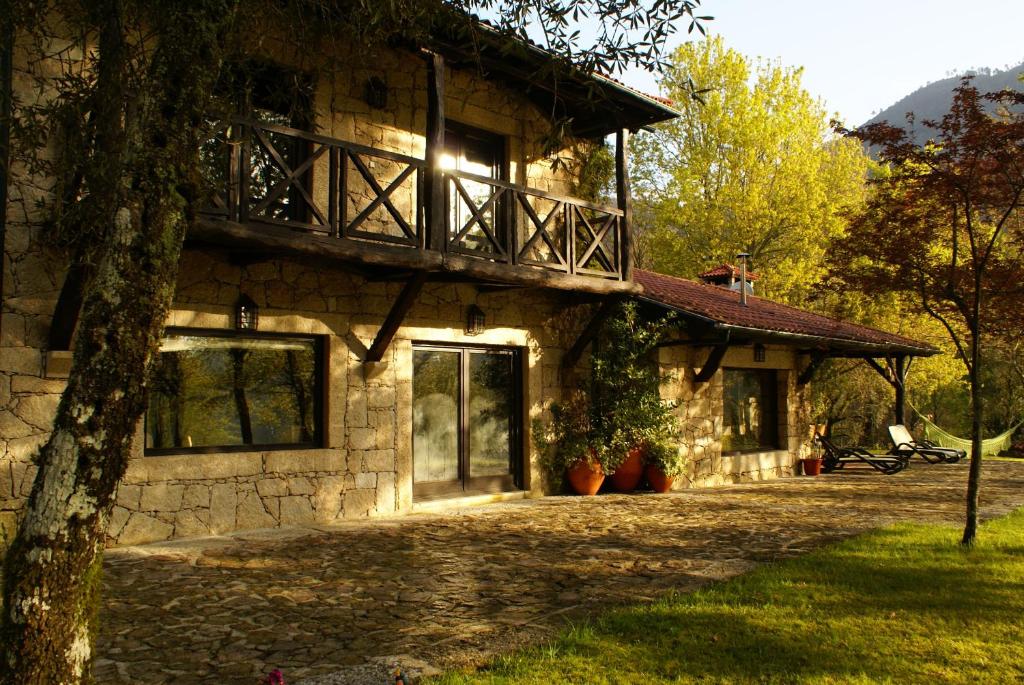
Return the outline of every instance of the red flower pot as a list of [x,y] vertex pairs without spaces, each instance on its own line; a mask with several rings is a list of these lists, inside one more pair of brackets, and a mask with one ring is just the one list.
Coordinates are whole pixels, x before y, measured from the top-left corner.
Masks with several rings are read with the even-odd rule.
[[627,457],[609,477],[611,486],[615,491],[623,493],[631,492],[636,489],[639,485],[644,473],[644,456],[645,452],[642,447],[635,447],[628,452]]
[[653,490],[657,493],[665,493],[670,492],[674,479],[668,476],[659,468],[655,465],[651,464],[646,467],[646,477]]
[[591,463],[581,460],[567,470],[568,480],[574,492],[579,495],[595,495],[601,486],[605,478],[605,475],[599,463]]
[[804,475],[811,476],[816,476],[820,475],[823,460],[819,458],[800,459],[801,467]]

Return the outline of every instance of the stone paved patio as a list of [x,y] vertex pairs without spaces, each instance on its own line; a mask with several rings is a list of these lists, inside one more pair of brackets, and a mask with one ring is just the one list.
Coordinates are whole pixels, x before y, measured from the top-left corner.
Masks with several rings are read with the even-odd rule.
[[[892,521],[962,521],[966,465],[915,465],[892,478],[863,472],[731,486],[666,495],[560,497],[504,504],[440,515],[422,515],[313,529],[240,534],[231,537],[113,550],[107,554],[96,676],[103,683],[252,683],[273,667],[281,667],[290,681],[336,672],[375,657],[401,655],[441,667],[484,660],[490,655],[544,639],[566,623],[618,603],[647,600],[671,589],[686,590],[749,570],[758,563],[794,555]],[[983,487],[983,515],[994,516],[1024,505],[1024,463],[989,462]]]

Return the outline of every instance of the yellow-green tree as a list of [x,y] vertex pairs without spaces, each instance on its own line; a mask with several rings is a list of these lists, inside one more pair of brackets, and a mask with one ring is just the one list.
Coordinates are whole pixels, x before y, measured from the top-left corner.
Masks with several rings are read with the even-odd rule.
[[801,304],[823,273],[823,257],[831,238],[843,232],[843,211],[862,202],[869,161],[857,142],[831,136],[826,108],[801,87],[801,70],[759,60],[754,62],[726,47],[720,38],[715,37],[683,45],[671,56],[661,84],[664,95],[674,99],[683,116],[637,137],[634,146],[636,214],[640,229],[638,259],[643,267],[688,278],[743,251],[751,253],[753,266],[761,274],[760,291],[770,297]]

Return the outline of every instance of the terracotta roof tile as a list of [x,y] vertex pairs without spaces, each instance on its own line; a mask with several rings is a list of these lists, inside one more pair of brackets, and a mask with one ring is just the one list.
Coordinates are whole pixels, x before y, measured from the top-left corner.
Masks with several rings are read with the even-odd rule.
[[634,272],[634,280],[644,287],[643,299],[671,308],[730,326],[759,330],[768,333],[784,333],[824,338],[835,343],[836,347],[887,347],[893,352],[932,354],[938,351],[928,344],[902,336],[839,320],[750,295],[745,306],[740,304],[738,291],[647,271],[638,270]]

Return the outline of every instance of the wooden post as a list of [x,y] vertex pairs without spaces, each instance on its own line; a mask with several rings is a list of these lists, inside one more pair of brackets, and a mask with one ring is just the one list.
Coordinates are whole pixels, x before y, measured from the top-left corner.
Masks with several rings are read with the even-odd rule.
[[427,235],[426,245],[430,250],[445,251],[447,239],[447,210],[445,200],[445,179],[440,163],[445,147],[445,65],[443,56],[432,52],[427,54],[428,86],[427,96],[428,100],[426,142],[427,177],[426,181],[425,208]]
[[900,425],[905,424],[905,401],[906,389],[905,385],[906,377],[906,358],[903,354],[895,357],[894,375],[895,403],[895,423]]
[[632,281],[632,213],[631,194],[629,174],[629,153],[628,149],[630,134],[629,129],[618,129],[616,136],[616,184],[618,207],[623,213],[620,226],[620,273],[623,281]]

